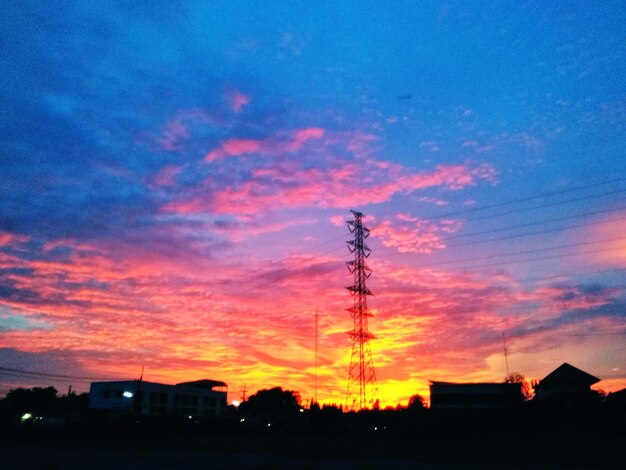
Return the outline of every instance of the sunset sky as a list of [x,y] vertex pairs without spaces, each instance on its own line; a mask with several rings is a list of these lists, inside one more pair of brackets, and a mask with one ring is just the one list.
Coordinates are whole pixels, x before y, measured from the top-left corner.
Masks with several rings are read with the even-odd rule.
[[507,342],[509,369],[538,380],[566,361],[602,379],[594,388],[610,391],[626,387],[626,13],[623,2],[387,2],[361,1],[5,2],[0,11],[0,397],[15,386],[54,386],[86,392],[92,379],[138,379],[168,383],[210,378],[229,383],[229,401],[273,385],[299,391],[305,401],[314,397],[315,311],[319,312],[318,399],[324,403],[344,403],[350,354],[350,274],[347,270],[350,208],[364,212],[370,235],[372,347],[381,405],[405,404],[414,392],[428,397],[428,380],[501,381],[506,374],[502,334]]

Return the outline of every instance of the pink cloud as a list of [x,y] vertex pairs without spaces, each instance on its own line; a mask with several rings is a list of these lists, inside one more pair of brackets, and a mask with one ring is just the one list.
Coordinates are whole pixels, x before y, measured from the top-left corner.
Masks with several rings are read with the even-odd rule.
[[340,215],[330,216],[329,220],[333,225],[343,227],[346,223],[346,217]]
[[214,124],[214,119],[207,111],[200,109],[188,109],[179,111],[170,120],[166,122],[163,128],[162,135],[157,141],[159,145],[163,150],[172,151],[176,151],[181,149],[181,142],[190,138],[191,136],[190,126],[195,126],[198,124]]
[[473,168],[466,164],[459,164],[455,165],[441,165],[437,167],[436,171],[429,173],[424,172],[411,174],[405,176],[398,181],[399,186],[406,192],[410,192],[419,189],[436,186],[443,186],[453,190],[459,190],[467,186],[475,185],[477,180],[485,180],[494,183],[497,181],[497,171],[491,165],[483,164]]
[[235,91],[230,94],[230,101],[231,107],[234,112],[239,113],[250,101],[250,97],[238,91]]
[[0,231],[0,247],[8,246],[17,243],[24,243],[30,240],[30,237],[22,235],[18,235],[5,231]]
[[297,151],[304,145],[306,141],[313,139],[320,139],[324,136],[325,132],[323,128],[307,128],[298,130],[293,133],[292,139],[287,148],[291,151]]
[[[350,208],[388,201],[395,193],[409,194],[415,191],[432,187],[446,187],[452,190],[459,190],[480,180],[494,181],[496,172],[488,165],[472,167],[466,164],[439,166],[433,171],[413,172],[396,164],[382,165],[371,159],[359,164],[331,158],[329,169],[313,168],[303,168],[299,160],[290,160],[253,170],[254,178],[239,184],[218,189],[212,183],[204,189],[210,196],[195,196],[190,199],[171,202],[164,207],[165,212],[191,213],[256,214],[269,209],[310,207],[329,208]],[[237,151],[247,148],[255,148],[256,144],[233,144]]]
[[178,176],[181,172],[183,168],[182,166],[174,165],[167,165],[155,175],[152,179],[150,183],[151,186],[161,187],[162,186],[175,186],[177,181],[176,181]]
[[220,159],[233,156],[238,156],[251,153],[261,153],[269,155],[276,155],[288,152],[295,152],[301,149],[308,140],[315,139],[321,139],[324,135],[324,129],[318,128],[305,128],[291,132],[287,137],[281,136],[271,136],[262,140],[233,138],[224,142],[218,147],[210,152],[205,157],[205,161],[209,162],[213,162]]
[[373,227],[372,228],[372,235],[382,239],[383,245],[395,248],[402,253],[408,252],[419,253],[431,253],[432,251],[445,248],[442,235],[446,233],[457,231],[461,225],[460,221],[443,221],[438,224],[425,219],[420,219],[407,214],[402,213],[395,216],[395,220],[388,218]]
[[230,139],[225,142],[218,148],[208,153],[205,157],[205,161],[210,162],[229,156],[238,156],[243,154],[252,153],[259,151],[265,143],[261,140],[245,139],[235,139]]

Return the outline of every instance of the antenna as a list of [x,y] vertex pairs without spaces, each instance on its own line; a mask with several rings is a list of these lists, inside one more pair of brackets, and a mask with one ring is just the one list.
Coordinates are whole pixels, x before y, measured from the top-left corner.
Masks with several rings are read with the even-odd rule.
[[505,362],[506,368],[506,377],[510,376],[509,375],[508,355],[507,350],[505,336],[504,332],[502,332],[502,337],[504,349]]
[[315,314],[315,365],[314,400],[317,405],[318,399],[317,395],[318,385],[318,341],[319,313],[319,309],[316,309]]

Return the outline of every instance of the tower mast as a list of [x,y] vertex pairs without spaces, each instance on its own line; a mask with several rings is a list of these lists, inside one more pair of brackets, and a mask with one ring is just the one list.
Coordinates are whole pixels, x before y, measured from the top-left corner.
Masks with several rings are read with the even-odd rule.
[[376,382],[376,378],[370,345],[370,341],[374,336],[369,332],[368,318],[372,316],[368,311],[367,302],[367,296],[373,293],[366,287],[366,280],[371,276],[371,270],[364,261],[370,256],[371,250],[365,243],[365,239],[369,236],[370,231],[363,223],[364,213],[352,210],[353,219],[346,222],[353,238],[347,241],[350,252],[354,254],[354,260],[347,262],[348,268],[353,275],[354,279],[353,285],[347,287],[353,298],[353,306],[347,309],[353,321],[353,328],[348,334],[352,341],[351,357],[347,384],[345,409],[350,410],[360,410],[374,405]]

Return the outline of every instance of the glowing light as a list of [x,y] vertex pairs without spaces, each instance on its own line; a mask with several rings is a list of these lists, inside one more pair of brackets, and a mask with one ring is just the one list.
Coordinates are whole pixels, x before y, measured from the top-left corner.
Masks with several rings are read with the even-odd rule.
[[241,404],[240,403],[238,400],[234,400],[233,402],[232,400],[232,405],[236,407],[237,407]]
[[127,398],[131,398],[135,395],[132,392],[128,391],[124,391],[123,393],[123,397]]
[[30,413],[25,413],[21,416],[20,420],[22,424],[23,423],[32,418],[34,416]]

